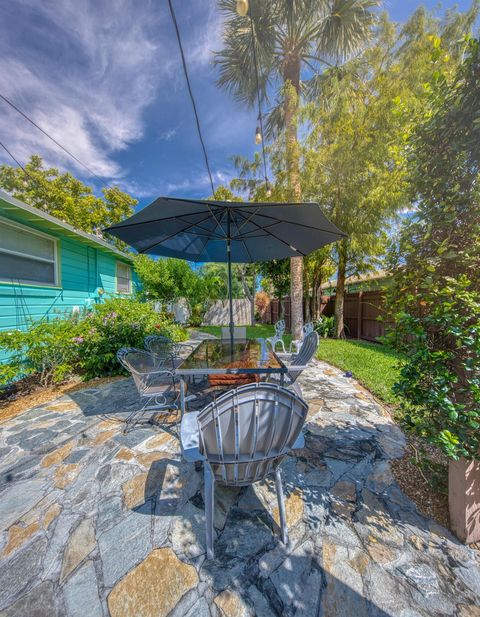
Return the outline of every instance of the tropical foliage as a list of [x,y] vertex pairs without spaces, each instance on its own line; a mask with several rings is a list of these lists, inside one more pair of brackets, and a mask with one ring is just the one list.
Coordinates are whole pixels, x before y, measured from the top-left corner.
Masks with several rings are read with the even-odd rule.
[[[329,0],[322,2],[315,0],[284,0],[273,3],[250,0],[248,16],[237,15],[235,0],[219,0],[218,5],[225,17],[223,48],[214,56],[219,72],[218,85],[230,92],[238,100],[254,107],[258,95],[262,101],[273,95],[275,103],[267,118],[267,133],[271,136],[281,134],[285,145],[286,185],[285,199],[300,203],[302,196],[298,142],[298,130],[297,113],[303,92],[309,95],[316,93],[325,69],[344,60],[360,50],[371,37],[375,16],[373,8],[377,6],[377,0]],[[303,276],[303,263],[299,256],[290,260],[291,272],[292,330],[297,337],[302,326]]]
[[103,228],[118,222],[132,214],[137,201],[116,187],[104,188],[102,197],[95,195],[92,187],[85,184],[68,172],[61,173],[55,168],[45,168],[41,157],[33,154],[24,167],[25,171],[18,167],[14,167],[4,164],[0,166],[0,187],[24,202],[56,217],[68,223],[77,229],[92,233],[100,232]]
[[[465,60],[453,80],[440,70],[434,73],[428,87],[424,118],[414,132],[409,142],[411,153],[409,161],[412,198],[416,208],[402,228],[398,241],[391,250],[390,260],[395,282],[390,297],[391,306],[397,325],[389,339],[407,359],[394,390],[401,396],[407,411],[406,423],[414,431],[441,447],[449,457],[479,458],[480,448],[480,118],[480,46],[478,40],[469,40]],[[439,55],[444,53],[441,42],[434,43]]]
[[121,367],[116,359],[116,353],[119,348],[126,346],[143,348],[143,338],[149,334],[162,334],[177,340],[183,340],[186,336],[185,330],[173,323],[166,315],[157,313],[150,304],[130,299],[111,298],[80,316],[71,316],[61,319],[35,324],[28,330],[0,332],[0,347],[8,356],[8,361],[0,365],[0,386],[8,384],[12,380],[34,374],[43,385],[61,381],[74,374],[78,374],[85,378],[90,378],[121,373]]

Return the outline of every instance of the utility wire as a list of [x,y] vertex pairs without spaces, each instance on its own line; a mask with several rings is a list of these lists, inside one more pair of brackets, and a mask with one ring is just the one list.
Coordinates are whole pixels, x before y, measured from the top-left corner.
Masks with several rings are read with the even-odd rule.
[[203,138],[198,114],[195,101],[192,90],[183,48],[178,25],[172,2],[172,0],[168,0],[169,7],[176,34],[178,44],[182,61],[183,69],[195,117],[198,135],[200,140],[212,191],[212,195],[215,196],[215,191],[213,179],[209,163],[206,147]]
[[4,143],[0,141],[0,147],[2,147],[5,151],[29,179],[40,188],[44,188],[40,182],[30,174],[29,173],[26,169],[18,160],[7,147]]
[[[117,190],[107,183],[104,179],[99,176],[87,165],[54,138],[11,101],[0,92],[0,98],[49,139],[85,169],[100,182],[103,188],[107,188],[111,190]],[[40,183],[34,179],[12,154],[2,142],[0,145],[9,155],[23,171],[27,177],[36,182],[40,187]],[[128,202],[122,193],[118,193],[125,201],[126,204]],[[129,207],[132,204],[128,203]]]
[[260,124],[260,128],[262,140],[261,142],[262,146],[262,152],[264,171],[264,175],[267,191],[269,188],[269,184],[267,172],[266,155],[265,151],[264,138],[263,119],[261,109],[261,96],[259,84],[259,67],[256,50],[255,33],[253,19],[253,0],[250,0],[250,21],[252,40],[253,56],[254,62],[257,94],[258,110],[258,119]]
[[61,144],[46,131],[34,121],[24,112],[20,109],[12,102],[6,97],[0,93],[0,98],[8,104],[24,118],[67,154],[89,172],[93,176],[102,183],[102,185],[111,189],[114,188],[110,186],[88,166],[76,156]]

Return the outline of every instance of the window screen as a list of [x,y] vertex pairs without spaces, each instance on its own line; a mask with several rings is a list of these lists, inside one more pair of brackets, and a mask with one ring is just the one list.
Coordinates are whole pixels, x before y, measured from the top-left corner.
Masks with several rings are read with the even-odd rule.
[[129,265],[117,261],[117,293],[130,293],[131,289],[131,269]]
[[26,228],[11,224],[0,219],[0,280],[6,281],[53,286],[57,284],[57,260],[56,243],[54,239],[30,231]]

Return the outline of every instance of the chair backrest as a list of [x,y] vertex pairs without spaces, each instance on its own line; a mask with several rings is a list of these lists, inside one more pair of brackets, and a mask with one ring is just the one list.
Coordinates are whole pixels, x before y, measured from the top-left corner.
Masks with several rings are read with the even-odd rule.
[[[247,337],[246,326],[234,326],[234,339],[240,339],[245,340]],[[230,327],[221,327],[221,336],[222,340],[230,340]]]
[[308,409],[306,402],[292,391],[279,385],[261,382],[256,384],[249,384],[227,392],[209,405],[199,414],[198,420],[200,431],[200,449],[207,459],[216,481],[229,485],[242,486],[262,479],[278,466],[291,449],[303,427]]
[[303,371],[295,371],[294,366],[306,366],[314,356],[319,344],[319,335],[315,330],[306,335],[298,352],[291,359],[289,366],[289,377],[293,383]]
[[172,360],[175,349],[175,344],[170,338],[159,335],[152,335],[145,337],[144,342],[145,348],[150,352],[154,354],[159,362],[163,362]]
[[143,392],[147,384],[149,374],[158,370],[158,362],[153,354],[147,351],[134,348],[121,348],[117,353],[117,359],[127,371],[131,374],[137,388],[140,393]]
[[314,326],[313,322],[308,322],[306,323],[305,323],[302,329],[302,339],[306,337],[309,334],[314,331]]
[[281,338],[285,332],[285,322],[282,318],[282,320],[277,321],[274,326],[275,332],[277,336]]

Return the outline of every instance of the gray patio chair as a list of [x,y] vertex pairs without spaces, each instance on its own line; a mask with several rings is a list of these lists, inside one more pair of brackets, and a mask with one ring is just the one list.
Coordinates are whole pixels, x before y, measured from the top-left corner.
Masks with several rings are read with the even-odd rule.
[[231,486],[246,486],[262,480],[274,473],[280,518],[281,536],[284,543],[288,542],[284,499],[279,466],[291,450],[304,447],[304,439],[302,432],[308,409],[307,403],[290,390],[275,384],[259,383],[245,385],[224,394],[200,412],[191,412],[184,415],[181,426],[182,453],[185,459],[191,462],[204,461],[207,558],[214,558],[213,538],[214,504],[215,483]]
[[289,350],[290,354],[294,352],[294,351],[298,353],[305,337],[309,334],[314,331],[314,326],[313,322],[308,322],[303,325],[302,330],[301,339],[292,339]]
[[276,351],[276,346],[280,343],[282,351],[285,355],[286,351],[285,346],[283,339],[283,336],[285,332],[285,320],[279,320],[274,324],[275,331],[275,335],[266,339],[268,343],[272,346],[273,351]]
[[152,335],[145,337],[144,342],[145,348],[156,356],[157,360],[162,363],[165,367],[174,369],[179,365],[182,360],[182,351],[185,351],[189,353],[193,352],[195,346],[185,343],[178,343],[167,337],[159,335]]
[[117,359],[127,371],[131,374],[140,397],[144,402],[141,408],[130,413],[126,420],[124,433],[134,428],[144,414],[148,411],[153,411],[167,413],[172,410],[176,411],[178,420],[179,405],[177,404],[180,392],[177,379],[173,370],[167,368],[157,359],[155,355],[147,351],[134,348],[122,348],[117,353]]
[[[305,336],[301,347],[298,353],[292,355],[289,361],[283,360],[288,369],[288,372],[286,376],[286,386],[293,389],[298,396],[302,397],[302,392],[297,380],[300,375],[314,356],[319,344],[319,336],[317,332],[313,331]],[[268,381],[278,381],[279,377],[276,375],[272,375]]]

